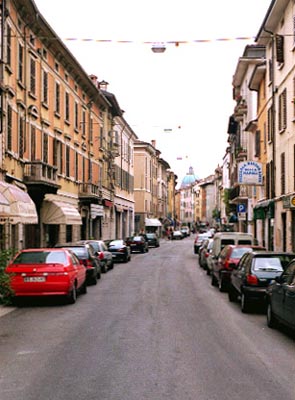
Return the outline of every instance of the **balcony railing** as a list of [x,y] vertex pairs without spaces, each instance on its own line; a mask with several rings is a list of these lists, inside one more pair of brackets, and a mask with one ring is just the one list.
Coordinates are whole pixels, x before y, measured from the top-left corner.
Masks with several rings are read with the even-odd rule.
[[57,186],[57,167],[48,164],[44,162],[39,160],[39,161],[26,162],[24,170],[24,181],[27,183],[41,184],[43,183]]
[[234,187],[229,191],[229,201],[232,203],[237,203],[240,201],[248,199],[248,188],[244,185],[238,185]]
[[101,190],[100,186],[97,185],[92,183],[86,183],[84,182],[79,184],[79,197],[87,197],[100,198],[102,193]]

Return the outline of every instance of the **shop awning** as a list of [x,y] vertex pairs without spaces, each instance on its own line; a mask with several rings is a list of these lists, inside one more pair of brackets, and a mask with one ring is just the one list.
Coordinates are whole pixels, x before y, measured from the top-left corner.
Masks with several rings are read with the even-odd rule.
[[52,225],[58,225],[62,224],[69,225],[82,225],[82,219],[80,214],[77,208],[72,204],[68,202],[57,199],[52,198],[48,199],[44,199],[41,210],[41,219],[42,223]]
[[255,220],[260,219],[269,219],[274,218],[274,200],[272,199],[266,199],[268,200],[261,201],[257,203],[254,207],[254,218]]
[[16,186],[0,180],[0,223],[8,222],[12,224],[16,224],[20,223],[25,224],[38,224],[38,217],[34,201],[30,197],[28,193],[22,190]]
[[145,221],[145,226],[149,226],[156,227],[162,226],[161,222],[158,219],[154,218],[146,218]]

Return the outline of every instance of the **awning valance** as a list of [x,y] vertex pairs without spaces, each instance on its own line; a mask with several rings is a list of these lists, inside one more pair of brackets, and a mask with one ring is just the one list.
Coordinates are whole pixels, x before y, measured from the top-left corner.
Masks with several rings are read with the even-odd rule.
[[57,225],[61,224],[70,225],[82,225],[82,219],[80,214],[78,210],[75,205],[70,203],[71,202],[62,201],[58,198],[53,197],[44,200],[41,209],[41,219],[42,223],[52,225]]
[[28,193],[22,190],[16,186],[0,180],[0,223],[8,222],[12,224],[22,223],[23,224],[38,224],[38,217],[34,201],[30,197]]
[[145,226],[150,226],[157,227],[162,226],[161,222],[158,219],[154,218],[146,218],[145,221]]

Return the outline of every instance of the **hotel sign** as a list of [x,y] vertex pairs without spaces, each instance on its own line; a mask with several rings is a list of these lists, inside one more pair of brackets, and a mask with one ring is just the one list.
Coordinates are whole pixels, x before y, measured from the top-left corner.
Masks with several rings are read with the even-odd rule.
[[238,182],[239,184],[248,185],[262,185],[263,183],[262,164],[258,162],[254,161],[244,161],[246,162],[242,162],[238,163]]

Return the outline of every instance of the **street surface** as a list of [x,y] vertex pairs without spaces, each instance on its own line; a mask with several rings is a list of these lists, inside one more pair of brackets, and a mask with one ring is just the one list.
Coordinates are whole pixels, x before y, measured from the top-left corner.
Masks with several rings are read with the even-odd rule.
[[193,235],[181,241],[161,241],[161,247],[150,251],[146,254],[133,254],[131,263],[116,264],[113,270],[103,275],[97,286],[89,286],[87,295],[79,297],[75,305],[65,305],[57,302],[45,303],[33,303],[21,308],[14,309],[0,318],[0,400],[181,400],[295,400],[295,354],[294,337],[283,330],[272,330],[267,327],[265,315],[261,311],[243,315],[238,304],[229,302],[226,294],[211,286],[210,279],[198,264],[198,256],[193,253]]

